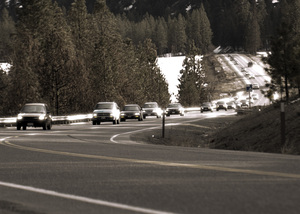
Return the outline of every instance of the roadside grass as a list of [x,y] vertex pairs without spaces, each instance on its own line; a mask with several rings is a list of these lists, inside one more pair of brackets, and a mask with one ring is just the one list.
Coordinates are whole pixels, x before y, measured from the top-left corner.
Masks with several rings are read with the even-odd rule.
[[250,151],[273,153],[278,153],[300,155],[300,102],[299,102],[286,106],[285,116],[286,132],[284,145],[281,144],[281,131],[280,108],[279,104],[275,104],[267,107],[261,111],[254,111],[247,115],[224,116],[215,118],[209,118],[204,120],[200,120],[192,123],[183,124],[175,126],[166,126],[165,131],[165,137],[162,138],[162,129],[151,130],[131,136],[131,140],[153,144],[159,144],[169,146],[179,146],[218,149]]

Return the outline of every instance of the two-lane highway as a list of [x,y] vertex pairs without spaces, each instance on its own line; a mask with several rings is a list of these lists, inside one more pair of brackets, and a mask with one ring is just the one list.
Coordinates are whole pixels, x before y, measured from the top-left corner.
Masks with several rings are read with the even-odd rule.
[[[284,155],[191,148],[152,145],[130,141],[130,135],[140,131],[148,129],[161,128],[161,119],[153,118],[148,118],[143,121],[129,120],[118,125],[104,123],[99,126],[94,126],[89,123],[53,126],[52,130],[44,131],[40,129],[31,128],[19,131],[14,128],[0,129],[0,213],[121,213],[296,213],[300,212],[298,204],[300,197],[300,157]],[[174,125],[188,123],[204,125],[211,115],[216,117],[233,112],[218,112],[202,114],[198,112],[187,113],[185,117],[173,116],[166,118],[166,124]]]

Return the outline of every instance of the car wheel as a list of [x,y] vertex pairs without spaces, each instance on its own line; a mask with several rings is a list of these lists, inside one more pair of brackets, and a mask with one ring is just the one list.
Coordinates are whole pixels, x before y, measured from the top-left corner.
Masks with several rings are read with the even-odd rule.
[[146,119],[146,116],[143,116],[144,119]]
[[23,130],[26,130],[27,126],[26,128],[26,125],[23,125]]
[[97,124],[96,121],[92,121],[92,124],[95,125]]
[[21,129],[21,125],[17,125],[17,130],[20,130]]
[[47,125],[46,122],[43,126],[43,130],[47,130]]
[[120,124],[120,117],[117,121],[117,124]]
[[100,125],[102,123],[99,121],[97,121],[97,125]]

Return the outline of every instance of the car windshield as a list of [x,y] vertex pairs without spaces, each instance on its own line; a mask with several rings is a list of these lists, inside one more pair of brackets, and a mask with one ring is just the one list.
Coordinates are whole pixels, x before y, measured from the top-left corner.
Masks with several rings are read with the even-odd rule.
[[136,106],[125,106],[124,109],[124,111],[139,111],[139,108]]
[[222,101],[218,101],[220,102],[217,102],[217,104],[226,104]]
[[175,107],[176,108],[181,106],[178,104],[171,104],[167,107],[170,108],[174,108]]
[[147,108],[156,108],[157,107],[156,104],[144,104],[144,106],[142,107]]
[[45,110],[43,106],[39,105],[26,105],[22,108],[21,112],[24,113],[45,113]]
[[105,103],[101,104],[97,104],[95,109],[113,109],[113,104],[108,103]]
[[202,106],[210,106],[210,103],[203,103]]

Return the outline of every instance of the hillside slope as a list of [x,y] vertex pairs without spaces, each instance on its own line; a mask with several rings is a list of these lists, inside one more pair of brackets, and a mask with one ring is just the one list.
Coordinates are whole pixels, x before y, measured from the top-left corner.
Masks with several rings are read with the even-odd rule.
[[281,145],[281,124],[279,103],[273,105],[266,108],[261,111],[257,111],[243,117],[224,128],[215,132],[211,137],[209,145],[210,148],[236,150],[253,151],[277,153],[300,154],[300,102],[298,98],[298,102],[285,106],[285,122],[286,126],[285,145]]

